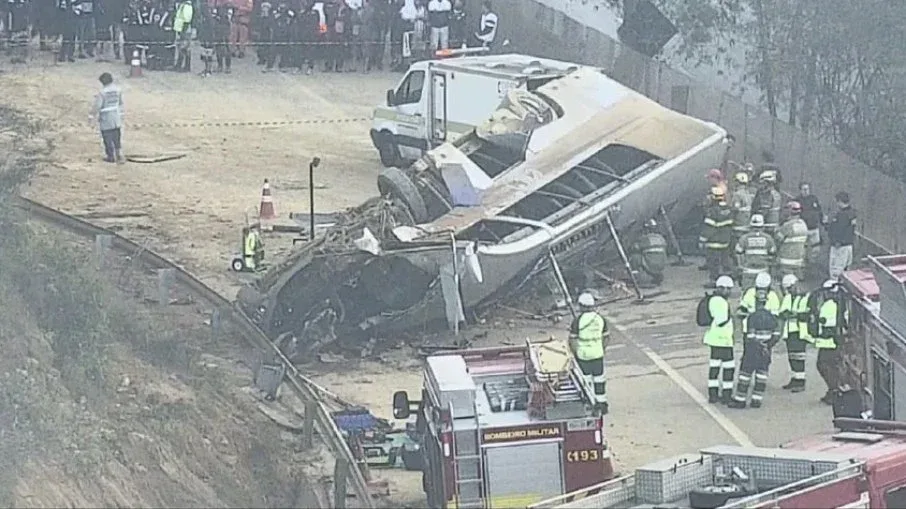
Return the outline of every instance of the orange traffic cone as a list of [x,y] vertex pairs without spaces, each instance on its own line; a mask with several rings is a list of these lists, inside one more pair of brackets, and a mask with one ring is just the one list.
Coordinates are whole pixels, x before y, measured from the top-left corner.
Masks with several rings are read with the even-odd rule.
[[141,57],[138,49],[134,49],[132,55],[130,64],[130,68],[129,77],[131,78],[142,77]]
[[265,179],[263,184],[261,200],[259,211],[259,221],[272,220],[277,219],[277,215],[270,190],[270,185],[268,179]]

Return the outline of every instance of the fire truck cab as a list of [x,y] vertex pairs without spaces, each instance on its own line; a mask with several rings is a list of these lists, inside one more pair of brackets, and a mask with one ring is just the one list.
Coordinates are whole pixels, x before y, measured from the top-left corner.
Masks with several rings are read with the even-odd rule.
[[415,411],[423,468],[423,487],[430,508],[483,508],[524,507],[538,500],[594,485],[614,477],[610,451],[605,440],[603,418],[593,404],[593,391],[583,377],[566,343],[552,340],[541,343],[528,342],[523,346],[465,350],[427,358],[420,401],[410,401],[403,390],[394,394],[394,417],[404,419]]

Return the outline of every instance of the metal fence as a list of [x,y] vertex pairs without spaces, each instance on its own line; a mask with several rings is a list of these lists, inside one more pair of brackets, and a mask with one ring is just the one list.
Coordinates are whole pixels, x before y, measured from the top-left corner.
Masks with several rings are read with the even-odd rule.
[[762,151],[769,149],[782,169],[785,191],[795,193],[798,181],[807,180],[825,207],[831,206],[835,192],[844,190],[849,193],[859,216],[858,229],[867,240],[865,253],[902,252],[906,247],[906,184],[857,161],[834,146],[770,116],[762,107],[746,104],[740,99],[706,84],[697,83],[689,76],[627,48],[608,36],[577,21],[562,11],[572,3],[586,6],[603,0],[557,0],[557,9],[545,5],[553,0],[494,0],[493,5],[501,20],[497,41],[510,40],[508,51],[523,53],[592,65],[606,69],[613,78],[666,106],[721,125],[738,139],[731,156],[734,160],[760,162]]

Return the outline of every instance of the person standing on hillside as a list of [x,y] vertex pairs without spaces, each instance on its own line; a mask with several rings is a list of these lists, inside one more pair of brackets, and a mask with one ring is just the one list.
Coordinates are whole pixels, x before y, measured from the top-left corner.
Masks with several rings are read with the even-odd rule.
[[119,86],[113,83],[113,78],[110,73],[106,72],[100,75],[99,80],[103,88],[95,97],[91,115],[92,120],[96,119],[99,125],[106,156],[104,162],[123,164],[125,160],[121,148],[121,130],[123,125],[124,107],[123,96]]

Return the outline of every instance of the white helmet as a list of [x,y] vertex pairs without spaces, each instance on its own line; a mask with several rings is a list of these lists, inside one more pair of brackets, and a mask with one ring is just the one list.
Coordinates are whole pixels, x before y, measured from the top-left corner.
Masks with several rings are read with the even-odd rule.
[[763,215],[759,214],[753,214],[750,219],[750,226],[753,227],[764,227],[765,224]]
[[834,279],[828,279],[822,285],[824,289],[829,289],[836,290],[838,285],[838,281]]
[[580,294],[577,301],[580,306],[587,307],[592,307],[595,305],[595,301],[592,295],[587,292],[583,292],[585,293]]
[[755,287],[761,289],[765,289],[771,286],[772,280],[770,275],[766,272],[762,272],[757,275],[755,281]]
[[798,278],[792,274],[788,274],[783,276],[782,281],[782,288],[790,288],[798,283]]
[[734,284],[733,279],[729,276],[725,275],[718,277],[715,283],[715,288],[724,288],[729,289],[733,288]]

